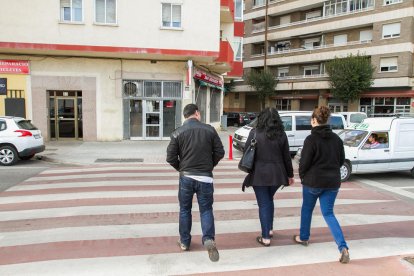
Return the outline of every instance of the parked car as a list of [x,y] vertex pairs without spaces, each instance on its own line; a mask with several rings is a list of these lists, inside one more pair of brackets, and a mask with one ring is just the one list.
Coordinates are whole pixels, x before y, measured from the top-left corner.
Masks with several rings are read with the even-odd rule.
[[[380,117],[374,118],[366,118],[363,122],[343,131],[338,134],[344,142],[345,154],[345,162],[341,169],[341,181],[347,181],[351,174],[374,173],[397,171],[410,171],[413,178],[414,176],[414,118]],[[374,148],[370,146],[369,138],[372,134],[376,134],[379,144]],[[295,157],[295,161],[300,161],[301,149],[299,149]]]
[[26,160],[30,159],[37,153],[39,153],[45,150],[44,141],[40,130],[37,129],[30,121],[23,118],[6,116],[7,117],[0,117],[0,165],[9,166],[15,164],[19,159]]
[[[291,154],[295,154],[299,147],[303,146],[304,139],[310,134],[312,128],[311,123],[311,119],[312,111],[280,111],[279,113],[282,121],[284,125],[285,131],[287,135]],[[252,122],[243,127],[236,130],[233,140],[233,147],[241,151],[243,151],[246,141],[250,131],[256,124],[256,120],[253,120]],[[336,133],[344,129],[346,125],[346,122],[344,118],[341,114],[332,114],[329,122],[332,128]]]
[[253,112],[227,112],[229,113],[224,113],[224,115],[227,115],[227,126],[238,126],[238,127],[246,125],[256,118],[257,114]]
[[341,113],[344,117],[347,123],[347,127],[352,127],[353,125],[361,123],[363,120],[367,118],[367,114],[363,112],[339,112],[340,115]]

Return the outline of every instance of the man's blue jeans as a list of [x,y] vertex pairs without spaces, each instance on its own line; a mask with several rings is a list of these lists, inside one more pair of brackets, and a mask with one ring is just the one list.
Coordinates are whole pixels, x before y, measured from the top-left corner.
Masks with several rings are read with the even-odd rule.
[[270,239],[269,231],[273,230],[274,208],[274,200],[273,198],[279,186],[253,186],[259,208],[259,217],[261,225],[262,233],[262,237],[266,239]]
[[340,252],[344,248],[348,248],[344,238],[343,233],[339,224],[335,216],[333,211],[335,200],[337,196],[339,189],[333,189],[311,188],[303,185],[303,202],[301,212],[301,216],[300,239],[305,241],[309,240],[312,215],[317,200],[319,197],[321,211],[324,218],[334,238]]
[[180,176],[178,197],[180,206],[179,221],[180,242],[189,247],[191,243],[191,238],[192,216],[191,212],[192,208],[192,203],[194,192],[197,196],[199,208],[202,232],[203,234],[202,241],[203,245],[205,241],[210,239],[214,240],[215,236],[215,229],[213,211],[212,205],[214,200],[213,196],[214,190],[213,183],[207,183],[198,181],[184,176]]

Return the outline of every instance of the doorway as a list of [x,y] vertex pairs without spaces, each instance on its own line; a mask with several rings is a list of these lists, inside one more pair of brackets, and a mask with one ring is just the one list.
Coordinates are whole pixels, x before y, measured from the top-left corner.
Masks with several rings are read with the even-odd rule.
[[75,91],[49,91],[49,116],[50,136],[51,140],[74,139],[83,139],[82,107],[82,101],[81,92]]
[[180,101],[174,100],[149,100],[133,99],[129,101],[129,123],[130,137],[132,140],[141,139],[156,140],[166,138],[168,138],[174,130],[180,123],[181,109]]

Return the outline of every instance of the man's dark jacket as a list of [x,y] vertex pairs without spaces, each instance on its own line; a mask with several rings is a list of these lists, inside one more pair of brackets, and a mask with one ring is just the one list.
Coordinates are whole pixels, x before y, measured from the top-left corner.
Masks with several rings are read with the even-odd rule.
[[305,140],[301,155],[299,167],[299,175],[303,185],[314,188],[339,188],[341,183],[340,176],[340,168],[344,163],[345,156],[343,143],[337,134],[333,133],[329,125],[321,125],[313,128],[310,135]]
[[171,135],[171,140],[167,149],[167,157],[166,161],[173,167],[183,175],[213,176],[212,172],[213,169],[224,156],[225,152],[221,141],[215,129],[211,126],[200,122],[194,118],[190,118],[185,121],[182,126],[176,129]]

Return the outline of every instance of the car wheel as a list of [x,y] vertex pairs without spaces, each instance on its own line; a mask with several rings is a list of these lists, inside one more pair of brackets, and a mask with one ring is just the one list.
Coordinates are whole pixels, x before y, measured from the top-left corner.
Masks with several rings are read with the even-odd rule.
[[23,160],[29,160],[34,157],[34,154],[27,156],[21,156],[20,159]]
[[0,164],[5,166],[9,166],[14,164],[18,161],[18,157],[17,152],[14,147],[10,146],[3,146],[1,147],[0,148]]
[[346,161],[340,169],[341,181],[344,182],[348,180],[351,174],[351,167],[349,163],[347,162]]

